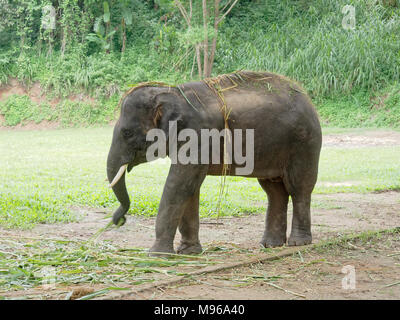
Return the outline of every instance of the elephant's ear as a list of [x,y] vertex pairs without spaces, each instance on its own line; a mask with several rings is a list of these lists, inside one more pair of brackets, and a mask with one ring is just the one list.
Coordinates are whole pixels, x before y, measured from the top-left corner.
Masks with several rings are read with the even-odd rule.
[[154,127],[158,128],[160,127],[160,123],[162,116],[162,104],[158,104],[154,109],[153,116],[153,121]]
[[170,122],[176,122],[178,132],[185,127],[181,110],[179,106],[181,102],[178,96],[170,91],[166,92],[159,93],[154,97],[153,104],[153,123],[156,128],[163,130],[168,140]]

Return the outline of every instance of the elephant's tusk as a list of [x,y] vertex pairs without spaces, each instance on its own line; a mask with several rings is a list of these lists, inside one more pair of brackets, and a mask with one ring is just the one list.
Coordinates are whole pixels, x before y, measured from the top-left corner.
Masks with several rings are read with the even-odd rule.
[[128,164],[124,164],[126,165],[122,165],[116,175],[112,181],[109,185],[110,188],[112,188],[120,179],[125,172],[126,168],[127,168]]

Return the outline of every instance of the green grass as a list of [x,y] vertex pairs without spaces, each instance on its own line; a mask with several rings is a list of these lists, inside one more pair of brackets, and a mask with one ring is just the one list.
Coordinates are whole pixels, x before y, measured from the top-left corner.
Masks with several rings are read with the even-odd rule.
[[[106,158],[111,141],[112,127],[104,128],[83,128],[40,131],[0,131],[0,142],[0,225],[7,227],[29,228],[38,223],[49,223],[73,221],[79,218],[72,208],[76,206],[103,208],[110,213],[119,206],[106,181]],[[355,192],[367,192],[381,190],[400,190],[400,146],[389,147],[346,149],[335,147],[322,149],[319,178],[315,193]],[[127,184],[132,203],[130,213],[147,216],[157,215],[158,206],[169,167],[169,159],[162,159],[155,162],[137,166],[127,177]],[[230,216],[265,212],[266,196],[256,180],[237,177],[227,177],[226,194],[222,202],[221,216]],[[215,217],[220,185],[220,177],[206,177],[201,190],[200,207],[200,215]]]
[[400,156],[400,147],[367,147],[352,149],[330,148],[324,148],[321,154],[319,179],[315,191],[317,193],[350,192],[364,192],[388,190],[400,190],[400,162],[397,160]]

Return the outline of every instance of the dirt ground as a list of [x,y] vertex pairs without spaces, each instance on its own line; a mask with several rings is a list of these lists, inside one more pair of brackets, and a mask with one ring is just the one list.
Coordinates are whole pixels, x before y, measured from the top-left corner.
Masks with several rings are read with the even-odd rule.
[[[244,300],[281,299],[400,299],[400,279],[399,275],[400,263],[400,234],[387,236],[367,243],[350,242],[344,246],[321,250],[314,250],[303,253],[299,252],[278,260],[251,265],[196,277],[183,283],[137,293],[135,298],[144,299],[222,299],[240,299]],[[350,267],[354,272],[354,286],[350,281]]]
[[[389,236],[385,239],[365,244],[350,244],[345,248],[322,251],[297,252],[278,260],[251,264],[191,277],[191,280],[168,285],[169,276],[157,278],[168,283],[150,285],[150,289],[140,285],[134,286],[132,294],[121,296],[112,293],[108,298],[139,299],[377,299],[400,299],[400,234]],[[382,192],[384,193],[314,195],[315,200],[330,204],[325,208],[313,208],[313,242],[315,243],[349,234],[354,234],[369,230],[382,230],[400,227],[400,194],[396,192]],[[224,259],[227,265],[253,259],[258,256],[263,259],[258,242],[261,238],[264,225],[264,214],[218,219],[201,219],[200,236],[204,249],[217,248],[228,248],[225,253],[223,249],[218,254],[220,259]],[[80,208],[81,214],[85,216],[80,222],[51,225],[42,224],[29,231],[15,230],[1,230],[2,237],[19,238],[23,237],[86,240],[108,222],[103,212]],[[99,240],[107,240],[120,247],[137,247],[150,248],[154,239],[155,218],[128,217],[127,223],[121,228],[107,231],[100,236]],[[354,266],[357,278],[355,290],[342,290],[341,281],[345,275],[341,271],[345,265]],[[4,296],[33,295],[39,291],[33,289],[22,292],[1,293]],[[78,286],[77,289],[89,292],[101,289],[101,286]],[[57,298],[56,292],[48,297]],[[176,246],[179,241],[179,232],[176,238]],[[289,231],[291,217],[289,212]],[[282,252],[289,249],[283,247]]]
[[323,136],[323,146],[326,147],[354,148],[359,147],[384,146],[396,146],[400,145],[400,132],[396,131],[388,130],[373,130],[369,131],[363,131],[361,135],[359,132],[351,132],[340,134],[329,134]]
[[[282,248],[272,254],[284,254],[278,259],[270,260],[268,254],[261,251],[258,242],[262,237],[265,215],[259,214],[240,217],[201,220],[200,237],[204,249],[217,248],[229,248],[216,253],[228,268],[220,267],[206,273],[198,272],[187,278],[178,280],[166,274],[158,278],[159,282],[148,285],[132,285],[128,283],[122,284],[133,289],[129,292],[111,294],[101,297],[108,299],[400,299],[400,233],[389,234],[366,241],[356,240],[323,249]],[[313,243],[319,243],[345,235],[354,235],[365,231],[384,230],[400,227],[400,192],[386,192],[363,194],[349,193],[313,195],[312,221]],[[107,224],[109,220],[106,212],[88,208],[72,208],[80,213],[83,218],[79,222],[51,225],[41,224],[30,230],[10,230],[0,229],[1,237],[20,238],[29,237],[86,240]],[[155,235],[155,218],[129,217],[122,228],[105,231],[98,240],[106,240],[122,248],[140,247],[148,248],[152,245]],[[351,134],[328,135],[324,137],[324,145],[332,147],[346,145],[350,147],[381,145],[400,145],[400,133],[391,131],[379,131],[363,135]],[[342,286],[346,274],[341,271],[346,266],[355,272],[355,287],[347,289]],[[39,288],[26,291],[4,293],[0,295],[16,297],[23,294],[35,294]],[[88,291],[101,290],[102,286],[79,286],[79,290]],[[288,216],[288,228],[289,232],[292,213],[290,208]],[[60,298],[55,294],[49,294],[49,298]],[[180,238],[178,233],[176,239],[176,246]]]

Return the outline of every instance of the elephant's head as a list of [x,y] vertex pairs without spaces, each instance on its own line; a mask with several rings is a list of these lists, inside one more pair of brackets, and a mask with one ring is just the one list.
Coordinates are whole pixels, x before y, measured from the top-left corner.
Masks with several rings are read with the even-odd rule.
[[130,206],[130,201],[125,182],[125,173],[127,169],[128,173],[134,166],[146,162],[146,151],[151,142],[146,141],[146,135],[149,130],[156,128],[162,129],[167,135],[169,121],[180,121],[182,118],[181,110],[186,102],[182,97],[178,89],[167,87],[155,87],[146,86],[133,89],[122,101],[120,116],[114,128],[112,142],[107,161],[107,176],[114,193],[120,203],[120,207],[116,210],[113,216],[113,220],[114,224],[122,224],[126,221],[124,217]]

